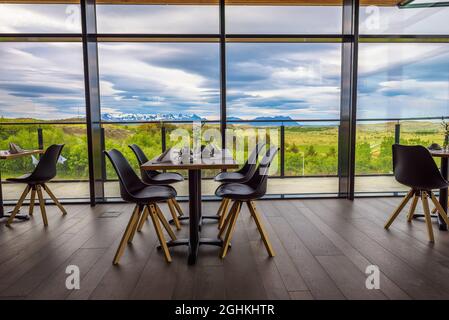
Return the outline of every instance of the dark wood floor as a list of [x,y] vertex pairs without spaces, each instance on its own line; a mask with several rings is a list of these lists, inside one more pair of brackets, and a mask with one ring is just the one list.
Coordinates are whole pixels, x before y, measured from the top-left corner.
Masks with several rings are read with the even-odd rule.
[[[386,218],[399,202],[398,197],[350,200],[310,200],[260,201],[257,206],[264,217],[267,230],[277,254],[275,258],[269,259],[246,207],[239,219],[231,249],[224,261],[218,258],[218,247],[201,247],[199,262],[194,267],[186,264],[186,247],[171,248],[173,263],[166,264],[161,253],[156,248],[156,235],[148,222],[141,233],[137,234],[132,245],[127,248],[119,266],[113,266],[111,262],[132,207],[124,204],[102,205],[92,208],[86,205],[67,205],[68,215],[63,218],[54,206],[48,206],[49,227],[45,230],[37,208],[33,219],[26,222],[16,222],[11,229],[0,223],[0,298],[31,299],[306,299],[449,299],[449,232],[438,231],[435,224],[435,245],[428,244],[424,221],[417,220],[410,224],[405,221],[405,212],[395,222],[389,232],[382,229]],[[65,288],[66,265],[78,265],[81,272],[81,290],[70,291]],[[373,263],[381,270],[380,290],[366,290],[365,285],[365,268]],[[217,230],[215,224],[205,224],[203,231],[206,236],[213,236]],[[219,203],[209,202],[204,204],[204,212],[215,212]],[[178,237],[187,234],[188,228],[185,224]],[[166,214],[167,207],[161,206]]]

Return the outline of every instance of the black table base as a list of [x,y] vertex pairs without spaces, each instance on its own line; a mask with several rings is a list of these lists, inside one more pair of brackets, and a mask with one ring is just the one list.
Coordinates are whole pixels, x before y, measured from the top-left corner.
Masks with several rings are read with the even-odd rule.
[[221,247],[223,246],[223,241],[218,238],[201,238],[200,235],[201,224],[203,219],[218,219],[218,216],[202,216],[201,191],[201,170],[197,169],[189,170],[189,217],[179,217],[180,220],[189,220],[189,239],[179,239],[167,242],[168,247],[182,246],[185,245],[189,247],[188,264],[192,265],[196,263],[199,245],[211,245]]
[[[440,189],[439,200],[439,201],[441,205],[447,214],[448,208],[448,189],[446,188],[442,188],[444,189]],[[441,173],[444,178],[444,179],[448,180],[448,158],[446,157],[441,157],[441,168],[440,166]],[[442,218],[438,214],[438,220],[439,230],[447,231],[448,229],[447,225],[446,224]]]

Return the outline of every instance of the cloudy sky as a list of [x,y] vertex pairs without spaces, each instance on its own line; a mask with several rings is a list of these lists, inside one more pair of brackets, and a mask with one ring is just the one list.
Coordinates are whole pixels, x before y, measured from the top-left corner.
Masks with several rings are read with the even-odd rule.
[[[102,112],[123,113],[174,113],[195,114],[210,119],[219,118],[219,48],[217,43],[99,43],[99,54]],[[341,48],[339,43],[286,43],[282,44],[230,43],[227,47],[227,67],[228,115],[247,119],[259,116],[289,116],[293,118],[333,119],[339,117]],[[358,116],[362,118],[436,116],[449,115],[449,44],[371,44],[360,44]],[[29,117],[43,119],[56,119],[84,116],[84,88],[81,43],[30,43],[0,42],[0,115],[7,117]],[[198,33],[213,34],[218,32],[218,9],[214,6],[98,6],[98,32],[111,33]],[[338,34],[341,30],[341,8],[335,7],[240,7],[227,8],[227,32],[232,33],[252,34],[267,33]],[[368,7],[361,10],[360,31],[365,34],[449,34],[449,9],[406,9]],[[71,5],[0,5],[0,33],[33,32],[80,32],[79,7]]]

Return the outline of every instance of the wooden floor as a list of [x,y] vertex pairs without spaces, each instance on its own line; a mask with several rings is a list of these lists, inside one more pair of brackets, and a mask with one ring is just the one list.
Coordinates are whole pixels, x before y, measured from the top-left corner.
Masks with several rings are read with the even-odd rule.
[[[269,259],[246,207],[239,219],[231,249],[224,261],[218,258],[218,247],[200,247],[199,261],[194,267],[186,264],[186,247],[171,248],[173,263],[166,264],[161,253],[156,248],[156,235],[148,222],[141,233],[137,234],[132,245],[127,248],[119,266],[113,266],[111,262],[132,207],[124,204],[102,205],[92,208],[86,205],[67,206],[68,215],[63,218],[54,206],[48,206],[49,226],[45,230],[37,207],[33,220],[15,223],[11,229],[0,223],[0,298],[5,299],[399,299],[449,299],[449,232],[438,231],[435,224],[435,245],[428,244],[424,221],[416,220],[410,225],[405,221],[405,212],[396,220],[389,232],[382,228],[387,217],[401,199],[395,198],[373,198],[354,200],[311,200],[259,201],[258,205],[277,256]],[[373,263],[381,270],[380,290],[366,290],[365,285],[365,268]],[[68,291],[65,286],[67,265],[77,265],[81,272],[81,290]],[[209,223],[203,227],[205,236],[213,236],[217,230],[215,224]],[[203,211],[215,212],[218,206],[217,202],[205,202]],[[188,228],[185,224],[178,237],[187,234]],[[165,205],[161,208],[167,214]]]

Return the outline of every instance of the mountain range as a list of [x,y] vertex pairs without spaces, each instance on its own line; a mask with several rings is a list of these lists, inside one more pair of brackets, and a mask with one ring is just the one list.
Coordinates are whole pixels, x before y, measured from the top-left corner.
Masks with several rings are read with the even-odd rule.
[[[194,114],[170,113],[164,114],[160,114],[124,113],[102,113],[101,117],[103,121],[117,122],[132,121],[197,121],[206,120],[206,119]],[[275,116],[271,117],[265,116],[257,117],[249,120],[236,117],[227,117],[227,121],[232,123],[233,121],[237,122],[245,120],[244,124],[248,124],[254,126],[279,126],[280,122],[289,121],[284,123],[285,126],[299,126],[300,124],[296,122],[290,122],[294,119],[288,116]]]

